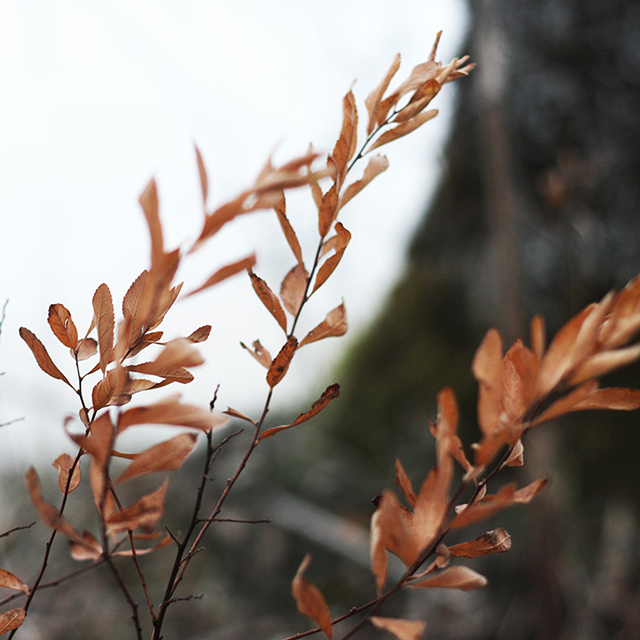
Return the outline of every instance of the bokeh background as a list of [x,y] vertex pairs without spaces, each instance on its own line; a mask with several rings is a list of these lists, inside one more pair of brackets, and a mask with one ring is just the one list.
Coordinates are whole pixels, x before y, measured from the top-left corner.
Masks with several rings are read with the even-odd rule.
[[[273,524],[220,526],[212,533],[184,591],[205,597],[175,605],[166,637],[203,638],[282,637],[307,628],[288,595],[290,578],[307,550],[315,554],[309,577],[323,589],[335,615],[369,599],[374,589],[367,558],[367,530],[372,498],[392,484],[396,456],[418,484],[434,459],[427,421],[435,417],[435,395],[445,384],[454,386],[462,409],[461,433],[467,443],[478,437],[474,419],[476,391],[468,366],[486,328],[497,325],[507,342],[526,334],[531,316],[542,311],[552,333],[577,310],[640,273],[640,53],[640,7],[637,2],[581,0],[478,0],[465,3],[382,2],[288,3],[114,3],[110,8],[84,3],[54,3],[30,12],[16,3],[2,3],[2,151],[2,281],[10,301],[2,335],[1,422],[23,415],[26,420],[2,429],[6,471],[20,472],[54,445],[64,447],[59,421],[73,408],[53,381],[43,380],[15,332],[24,323],[44,338],[47,305],[60,301],[88,323],[91,296],[99,282],[108,281],[117,300],[146,263],[148,248],[136,199],[150,175],[156,176],[170,245],[194,236],[201,213],[192,144],[197,142],[209,169],[215,202],[227,199],[252,180],[269,152],[283,160],[306,149],[310,139],[318,149],[330,149],[340,124],[340,99],[355,77],[359,105],[399,50],[405,73],[428,54],[435,31],[444,30],[439,60],[469,52],[478,65],[471,77],[441,92],[437,119],[387,152],[392,166],[342,220],[355,236],[332,286],[310,311],[320,318],[344,296],[352,323],[348,339],[320,345],[288,375],[272,421],[294,417],[332,381],[342,384],[342,397],[312,423],[264,443],[227,508],[229,517],[272,517]],[[525,444],[525,467],[512,473],[520,485],[541,475],[554,478],[550,489],[532,506],[503,514],[495,521],[514,536],[511,552],[472,565],[490,577],[490,587],[473,593],[434,592],[400,598],[385,614],[427,619],[426,637],[478,639],[634,639],[640,635],[639,448],[638,415],[579,415],[534,433]],[[269,321],[247,286],[234,281],[209,294],[202,307],[185,303],[176,320],[176,331],[210,322],[215,334],[204,350],[211,367],[185,394],[203,403],[220,382],[220,401],[247,412],[260,403],[263,373],[236,346],[239,340],[271,340]],[[24,637],[126,637],[128,624],[107,580],[98,592],[91,586],[99,572],[46,593],[31,618]],[[291,265],[271,215],[259,215],[236,227],[184,276],[195,278],[257,247],[260,273],[276,281]],[[1,566],[34,572],[45,533],[40,528],[5,540]],[[3,479],[3,522],[24,518],[19,476]],[[184,495],[200,473],[197,453],[172,485],[169,501]],[[222,455],[213,476],[221,488],[244,444],[239,437]],[[301,239],[314,214],[308,199],[293,198]],[[633,367],[606,382],[639,386],[640,376]],[[69,565],[61,548],[51,575]],[[177,529],[183,515],[177,509],[167,516]],[[27,539],[32,554],[15,559]],[[162,572],[161,555],[148,568]]]

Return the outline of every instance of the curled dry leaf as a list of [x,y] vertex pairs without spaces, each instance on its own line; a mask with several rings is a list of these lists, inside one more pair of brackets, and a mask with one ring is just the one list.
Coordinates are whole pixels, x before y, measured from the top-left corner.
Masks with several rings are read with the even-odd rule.
[[22,625],[26,617],[26,613],[25,608],[19,607],[0,613],[0,635],[16,629]]
[[348,166],[349,161],[352,159],[355,153],[357,144],[357,130],[358,118],[354,95],[351,90],[344,96],[343,103],[343,121],[340,135],[338,140],[330,157],[330,162],[333,163],[336,169],[335,183],[337,191],[340,191]]
[[292,359],[298,347],[298,342],[295,336],[291,336],[273,360],[268,370],[266,379],[269,386],[273,388],[283,379],[287,372]]
[[255,253],[238,261],[220,268],[211,276],[207,279],[203,285],[188,293],[185,297],[191,296],[215,285],[237,274],[250,269],[256,264],[256,260]]
[[346,248],[351,238],[351,234],[339,221],[335,226],[336,233],[335,240],[332,244],[335,253],[324,262],[319,269],[316,277],[312,293],[316,291],[331,275],[341,260]]
[[384,145],[394,141],[407,135],[415,130],[428,121],[434,118],[438,113],[438,109],[433,109],[419,114],[413,118],[397,125],[391,129],[382,133],[371,146],[368,151],[369,152]]
[[6,588],[22,592],[29,595],[29,587],[25,583],[12,573],[4,569],[0,569],[0,587]]
[[81,536],[85,544],[80,544],[73,541],[69,541],[70,554],[73,559],[77,561],[91,560],[95,562],[101,558],[103,552],[102,548],[94,536],[88,531],[84,531]]
[[197,435],[193,433],[183,433],[156,445],[136,455],[133,461],[117,479],[116,483],[120,483],[138,476],[154,472],[175,470],[180,468],[195,446],[197,439]]
[[487,579],[480,574],[465,566],[451,566],[423,580],[412,582],[408,585],[413,588],[451,588],[466,591],[484,587],[487,583]]
[[194,343],[204,342],[208,339],[212,329],[211,325],[205,325],[200,327],[190,334],[186,339]]
[[61,343],[73,350],[77,347],[78,337],[77,329],[72,319],[69,311],[61,304],[53,304],[49,307],[48,318],[49,324],[53,332]]
[[333,636],[333,632],[331,616],[324,597],[320,591],[316,586],[305,579],[303,575],[310,563],[312,558],[310,554],[307,554],[300,565],[292,582],[291,591],[297,607],[298,611],[317,624],[330,640]]
[[495,553],[503,553],[507,551],[511,548],[511,536],[502,527],[488,532],[471,541],[455,545],[447,549],[452,556],[472,558],[479,556]]
[[272,362],[272,358],[268,350],[265,349],[261,344],[259,340],[257,340],[252,343],[253,349],[247,347],[244,343],[240,343],[242,347],[246,350],[263,366],[268,369],[270,368]]
[[323,240],[329,232],[338,213],[339,197],[339,192],[335,184],[323,195],[319,210],[318,227],[320,236]]
[[422,636],[426,627],[426,622],[403,619],[371,616],[370,620],[373,625],[380,629],[387,631],[395,636],[400,640],[419,640]]
[[206,207],[206,203],[208,195],[208,179],[206,170],[202,156],[197,146],[194,145],[196,154],[198,170],[200,180],[203,203]]
[[415,506],[417,499],[417,495],[414,491],[412,484],[400,460],[401,459],[396,459],[396,463],[395,467],[396,471],[395,477],[396,483],[401,490],[407,501],[412,508]]
[[78,361],[83,361],[97,354],[98,349],[98,345],[96,340],[92,338],[84,338],[78,342],[75,352],[77,357]]
[[19,333],[22,338],[30,348],[35,358],[38,365],[42,370],[53,378],[61,380],[73,388],[66,377],[53,362],[46,349],[37,337],[29,330],[24,327],[20,327]]
[[401,57],[399,53],[394,57],[393,62],[380,83],[365,99],[365,104],[368,114],[367,137],[373,133],[375,127],[380,125],[386,118],[389,108],[393,105],[389,104],[387,110],[380,113],[380,106],[391,80],[398,70],[401,63]]
[[285,430],[305,422],[320,412],[333,400],[339,396],[340,388],[338,384],[333,384],[325,390],[321,397],[317,401],[312,404],[312,408],[308,411],[299,415],[297,419],[291,424],[281,426],[268,429],[261,434],[258,441],[268,438],[283,430]]
[[354,182],[345,189],[340,201],[340,210],[376,177],[388,168],[389,162],[387,158],[378,154],[370,158],[366,168],[361,179]]
[[92,299],[94,314],[94,319],[98,334],[98,347],[100,355],[100,368],[105,374],[107,365],[111,362],[114,345],[115,317],[112,299],[110,291],[106,284],[101,284],[96,291]]
[[107,527],[110,533],[116,533],[121,531],[132,530],[139,528],[146,532],[152,532],[163,513],[165,497],[168,485],[168,479],[165,479],[161,486],[151,493],[144,496],[138,500],[132,505],[120,511],[115,511],[106,518]]
[[70,493],[78,487],[81,480],[80,464],[76,464],[76,460],[68,454],[64,453],[57,457],[52,464],[58,471],[58,481],[59,487],[63,494]]
[[263,304],[275,319],[286,334],[287,323],[286,316],[279,300],[266,283],[266,282],[254,274],[252,270],[248,271],[254,290]]
[[294,255],[298,264],[303,265],[303,257],[301,248],[297,236],[286,215],[286,203],[284,193],[282,193],[281,198],[274,207],[276,213],[280,224],[288,244]]
[[308,274],[302,264],[298,263],[289,271],[283,280],[280,290],[280,298],[286,310],[295,317],[304,301],[308,282]]
[[332,337],[338,337],[342,336],[347,332],[348,326],[346,315],[346,309],[343,302],[340,305],[328,313],[324,320],[307,334],[300,344],[300,347],[325,338]]

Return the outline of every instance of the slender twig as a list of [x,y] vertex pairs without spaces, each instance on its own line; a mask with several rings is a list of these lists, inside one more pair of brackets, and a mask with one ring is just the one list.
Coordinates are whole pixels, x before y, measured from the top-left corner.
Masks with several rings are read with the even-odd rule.
[[36,522],[35,520],[28,525],[17,526],[4,532],[0,534],[0,538],[6,537],[10,535],[15,532],[31,528],[33,526],[37,523]]

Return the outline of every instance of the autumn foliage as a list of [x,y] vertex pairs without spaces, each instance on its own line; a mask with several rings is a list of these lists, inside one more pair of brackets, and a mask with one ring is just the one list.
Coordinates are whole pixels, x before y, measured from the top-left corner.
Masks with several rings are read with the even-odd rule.
[[[315,320],[315,327],[298,338],[298,322],[310,298],[336,272],[352,235],[338,219],[341,210],[389,166],[386,157],[369,153],[414,131],[438,113],[427,108],[444,84],[465,76],[472,67],[464,57],[443,65],[436,61],[437,39],[430,56],[390,93],[388,89],[400,66],[399,55],[365,102],[367,117],[365,141],[358,145],[358,112],[352,91],[344,97],[342,127],[332,152],[326,158],[312,149],[278,168],[269,159],[255,181],[234,199],[209,211],[208,177],[201,153],[195,149],[204,209],[201,232],[191,247],[165,248],[156,185],[152,179],[139,198],[151,241],[150,267],[134,279],[122,302],[118,317],[109,287],[101,283],[92,299],[93,320],[80,332],[66,306],[57,303],[50,306],[47,321],[55,338],[70,351],[67,363],[54,363],[43,342],[25,327],[19,332],[41,370],[75,391],[79,413],[63,425],[77,453],[55,457],[60,497],[55,506],[44,498],[35,468],[25,473],[29,495],[50,535],[37,576],[28,584],[6,570],[0,570],[0,586],[17,592],[3,603],[22,597],[25,602],[0,614],[0,634],[19,632],[46,574],[51,546],[59,536],[67,539],[72,560],[109,567],[132,617],[132,637],[160,640],[165,616],[176,599],[176,591],[201,542],[261,442],[308,421],[339,397],[339,385],[333,384],[290,424],[268,426],[266,420],[275,388],[292,369],[296,352],[312,343],[347,333],[346,304],[342,303]],[[628,345],[640,329],[640,280],[634,280],[620,293],[611,293],[573,317],[548,343],[542,318],[532,320],[528,348],[521,339],[506,350],[496,329],[489,330],[476,352],[470,369],[478,384],[478,441],[467,448],[457,435],[458,411],[454,390],[445,387],[437,397],[437,419],[427,426],[435,440],[436,463],[416,487],[398,459],[395,476],[400,493],[386,488],[375,502],[370,541],[373,600],[334,617],[319,589],[304,577],[312,558],[306,555],[292,581],[292,594],[299,611],[318,627],[299,636],[321,632],[331,639],[338,622],[344,639],[368,623],[403,640],[420,639],[429,621],[381,617],[384,603],[404,589],[478,589],[487,583],[486,578],[465,565],[463,559],[509,551],[512,539],[505,529],[495,528],[466,542],[448,545],[448,534],[481,522],[514,505],[529,503],[548,483],[542,478],[520,488],[494,481],[504,467],[523,465],[525,432],[570,412],[594,409],[630,410],[640,407],[640,390],[599,387],[598,378],[639,358],[640,345]],[[265,369],[266,396],[260,416],[252,418],[236,408],[218,409],[184,403],[177,392],[151,404],[134,397],[153,389],[190,383],[203,359],[196,345],[208,339],[211,326],[189,327],[183,336],[168,339],[160,326],[180,297],[205,294],[212,286],[243,273],[282,334],[281,344],[271,351],[258,340],[241,346]],[[242,256],[187,288],[173,282],[178,266],[235,219],[265,209],[274,211],[291,252],[292,265],[277,290],[260,277],[255,255]],[[205,441],[201,483],[194,489],[192,515],[178,535],[162,527],[163,516],[172,506],[165,501],[170,473],[180,468],[201,439]],[[208,473],[227,441],[219,432],[232,418],[248,424],[253,434],[246,450],[208,515],[201,513]],[[299,188],[309,189],[317,211],[317,249],[313,256],[305,256],[287,214],[287,192]],[[125,431],[160,424],[182,427],[181,433],[139,452],[122,452],[119,438]],[[89,483],[97,522],[94,529],[81,531],[65,516],[65,508],[82,482]],[[172,548],[173,557],[162,594],[150,591],[139,558],[162,547]],[[121,497],[121,486],[158,471],[166,476],[153,490],[127,503]],[[146,602],[137,603],[123,576],[122,562],[133,562]],[[403,576],[389,584],[388,553],[398,557],[405,567]],[[361,177],[351,181],[353,167],[368,158]]]

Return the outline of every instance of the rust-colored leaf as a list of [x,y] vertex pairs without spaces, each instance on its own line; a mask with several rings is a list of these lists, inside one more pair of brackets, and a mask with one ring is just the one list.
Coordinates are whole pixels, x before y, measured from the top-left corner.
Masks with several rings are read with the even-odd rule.
[[357,144],[357,110],[353,93],[351,90],[344,96],[343,103],[343,121],[340,135],[338,140],[330,157],[337,170],[337,175],[336,180],[339,190],[349,162],[354,155]]
[[208,195],[208,179],[206,170],[202,156],[197,146],[195,146],[196,156],[201,188],[203,203],[206,207],[206,203]]
[[296,259],[298,264],[303,265],[303,257],[301,248],[297,236],[286,215],[286,203],[284,193],[282,193],[280,200],[274,208],[280,224],[288,244],[292,251]]
[[340,201],[340,210],[354,197],[361,191],[376,177],[386,170],[389,166],[389,162],[387,158],[378,154],[370,158],[366,168],[361,179],[354,182],[345,189]]
[[84,542],[83,545],[73,541],[69,541],[70,553],[72,558],[77,561],[92,560],[95,562],[101,558],[103,552],[102,548],[94,536],[88,531],[84,531],[81,536]]
[[72,349],[76,348],[78,341],[78,334],[77,329],[72,319],[69,311],[61,304],[53,304],[49,308],[48,319],[49,324],[53,332],[62,344]]
[[151,261],[152,269],[155,269],[164,262],[164,248],[163,233],[159,215],[159,205],[157,187],[154,179],[151,179],[138,200],[143,210],[150,234],[151,244]]
[[333,384],[325,390],[319,399],[312,404],[312,408],[308,411],[299,415],[297,419],[293,423],[265,430],[260,436],[258,441],[268,438],[283,430],[296,426],[310,419],[321,411],[333,400],[339,396],[340,388],[338,384]]
[[180,468],[195,446],[197,439],[197,435],[193,433],[183,433],[156,445],[136,455],[133,461],[118,478],[116,483],[120,483],[135,477],[152,472],[176,470]]
[[217,284],[237,274],[251,269],[256,263],[255,253],[238,261],[220,268],[211,276],[207,280],[203,285],[188,293],[185,297],[191,296]]
[[536,315],[531,322],[530,335],[531,343],[531,347],[539,362],[542,360],[546,346],[546,328],[544,318],[540,315]]
[[200,327],[190,334],[186,339],[191,342],[196,343],[203,342],[207,340],[210,334],[212,328],[211,325],[205,325]]
[[253,349],[250,348],[241,342],[241,346],[245,349],[263,366],[268,369],[269,369],[272,363],[272,358],[268,350],[264,348],[258,339],[252,343]]
[[255,422],[249,417],[243,413],[231,407],[227,407],[229,408],[223,412],[224,414],[234,418],[246,421],[255,426]]
[[0,613],[0,636],[21,626],[26,617],[26,609],[19,607]]
[[116,511],[108,517],[106,521],[107,527],[110,533],[116,533],[122,531],[138,529],[139,528],[146,532],[152,532],[164,512],[164,505],[165,497],[168,486],[168,479],[166,479],[158,489],[144,496],[128,507],[120,511]]
[[74,464],[76,460],[66,453],[59,455],[52,464],[58,471],[58,481],[59,487],[63,494],[71,492],[77,488],[81,480],[80,464]]
[[491,434],[495,428],[502,409],[502,340],[497,330],[491,328],[485,336],[474,356],[472,364],[472,372],[479,384],[478,401],[478,422],[483,434]]
[[393,105],[389,104],[385,112],[380,112],[380,107],[382,100],[391,80],[398,70],[401,62],[401,57],[399,53],[394,57],[393,62],[380,83],[365,99],[365,105],[368,111],[367,137],[371,135],[375,127],[381,123],[386,118],[388,111]]
[[29,587],[25,583],[12,573],[4,569],[0,569],[0,587],[6,588],[22,592],[29,595]]
[[148,273],[145,269],[136,279],[131,285],[124,296],[122,306],[123,316],[128,325],[128,330],[127,343],[129,347],[137,344],[142,337],[144,329],[143,323],[145,319],[140,305],[145,287],[148,277]]
[[93,297],[93,305],[95,322],[98,334],[98,345],[100,356],[100,367],[104,374],[110,361],[111,363],[114,344],[115,318],[112,299],[110,291],[106,284],[101,284],[96,291]]
[[98,349],[97,341],[92,338],[84,338],[77,343],[76,352],[78,361],[83,361],[93,356],[97,353]]
[[467,591],[472,590],[486,586],[487,582],[487,578],[467,567],[458,565],[449,567],[423,580],[412,582],[408,585],[414,588],[452,588]]
[[299,612],[314,622],[320,627],[327,637],[331,639],[333,635],[332,620],[325,598],[317,587],[305,579],[303,574],[307,569],[311,561],[311,555],[307,554],[300,565],[292,582],[292,595],[296,603]]
[[569,384],[573,385],[578,384],[586,380],[603,376],[613,371],[628,365],[634,362],[640,358],[640,344],[628,347],[601,352],[594,355],[589,358],[580,366],[576,370],[569,380]]
[[447,549],[454,556],[472,558],[479,556],[495,553],[502,553],[508,551],[511,547],[511,536],[502,527],[488,532],[471,541],[455,545]]
[[336,252],[324,262],[319,269],[314,284],[313,293],[326,281],[337,267],[343,256],[346,248],[351,238],[350,232],[339,222],[335,225],[336,233],[336,239],[332,246]]
[[300,344],[300,347],[325,338],[332,337],[338,337],[342,336],[347,332],[348,326],[346,315],[346,309],[343,302],[340,305],[328,313],[324,320],[307,334]]
[[411,482],[400,460],[401,459],[396,459],[395,467],[396,471],[395,475],[396,483],[401,490],[407,501],[411,507],[415,506],[417,499],[417,495],[414,490]]
[[308,274],[302,263],[297,263],[287,274],[283,280],[280,290],[280,298],[286,310],[295,317],[304,301],[308,280]]
[[29,330],[24,327],[20,327],[19,333],[22,338],[30,348],[36,360],[38,365],[42,370],[53,378],[61,380],[73,388],[72,386],[64,375],[53,362],[46,349],[37,337]]
[[438,114],[438,109],[433,109],[419,114],[410,120],[401,123],[389,130],[381,134],[371,146],[368,151],[369,152],[373,150],[407,135],[415,130],[423,124],[432,119]]
[[378,628],[386,631],[390,633],[400,640],[420,640],[426,627],[426,622],[422,621],[383,617],[375,616],[371,616],[370,620],[372,624]]
[[287,321],[285,313],[278,298],[267,285],[266,282],[249,270],[249,274],[253,288],[261,301],[278,323],[286,334]]
[[318,226],[320,237],[325,238],[329,231],[338,213],[339,193],[335,183],[323,196],[321,204],[319,208],[319,226]]
[[295,336],[291,336],[273,360],[267,373],[267,383],[272,388],[280,382],[286,374],[292,359],[298,347],[298,342]]

